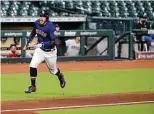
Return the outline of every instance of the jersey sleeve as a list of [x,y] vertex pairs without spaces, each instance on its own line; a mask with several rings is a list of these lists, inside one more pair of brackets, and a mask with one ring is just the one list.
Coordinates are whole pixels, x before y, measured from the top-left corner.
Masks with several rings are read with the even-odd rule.
[[28,39],[28,43],[30,43],[33,39],[36,34],[35,22],[34,25],[33,30],[32,30],[30,35]]
[[32,41],[34,37],[36,34],[36,29],[34,27],[33,30],[32,29],[31,33],[29,37],[29,41]]
[[54,24],[53,26],[53,23],[50,23],[49,34],[49,35],[51,39],[55,39],[56,37],[57,36],[53,33],[56,31]]

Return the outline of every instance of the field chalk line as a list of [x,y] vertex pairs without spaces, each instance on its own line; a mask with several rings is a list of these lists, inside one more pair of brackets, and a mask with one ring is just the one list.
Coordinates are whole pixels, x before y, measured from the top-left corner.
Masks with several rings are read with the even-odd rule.
[[71,106],[55,107],[41,108],[35,108],[25,109],[27,108],[23,109],[15,109],[5,110],[1,110],[1,112],[7,112],[22,111],[34,111],[45,110],[49,110],[62,109],[66,109],[79,108],[94,107],[107,106],[111,106],[126,105],[141,104],[150,103],[154,103],[154,101],[141,101],[139,102],[131,102],[117,103],[102,104],[87,105],[83,105]]

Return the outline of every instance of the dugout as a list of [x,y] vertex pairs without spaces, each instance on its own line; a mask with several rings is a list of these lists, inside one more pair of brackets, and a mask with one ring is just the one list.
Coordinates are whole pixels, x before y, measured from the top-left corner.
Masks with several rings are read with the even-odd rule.
[[[58,61],[77,61],[94,60],[113,60],[114,58],[114,54],[115,54],[114,50],[115,38],[114,40],[115,35],[113,30],[62,30],[58,32],[58,36],[62,37],[81,36],[81,56],[69,57],[58,57]],[[98,37],[98,35],[102,39],[107,38],[108,43],[107,41],[108,48],[107,55],[97,56],[87,56],[86,53],[87,50],[85,50],[85,37],[87,36],[94,36]],[[2,58],[2,63],[17,62],[30,62],[31,58],[25,58],[25,50],[23,50],[23,47],[25,44],[26,43],[27,31],[10,31],[6,30],[8,31],[2,31],[2,37],[13,38],[11,37],[15,37],[13,36],[21,38],[21,48],[20,46],[21,52],[21,57],[19,58]],[[100,40],[100,39],[98,40],[99,42]]]

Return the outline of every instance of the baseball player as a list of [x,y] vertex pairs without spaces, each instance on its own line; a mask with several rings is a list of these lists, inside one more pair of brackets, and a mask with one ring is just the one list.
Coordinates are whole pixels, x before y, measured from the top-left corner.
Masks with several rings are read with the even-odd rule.
[[[31,84],[25,92],[26,93],[31,93],[36,91],[36,85],[37,69],[38,65],[45,60],[46,63],[51,73],[57,76],[60,82],[61,89],[62,88],[64,88],[66,83],[63,73],[61,73],[60,69],[56,67],[57,55],[57,51],[55,43],[56,33],[55,33],[56,31],[54,26],[52,22],[50,21],[49,20],[49,15],[47,11],[42,11],[40,14],[40,19],[39,19],[34,23],[34,27],[30,35],[27,43],[24,48],[25,49],[27,49],[28,46],[33,46],[35,49],[35,51],[30,64],[30,70]],[[32,39],[33,39],[36,34],[37,34],[38,39],[38,43],[36,44],[31,44]]]
[[78,56],[80,51],[80,37],[78,36],[74,39],[70,39],[66,41],[65,40],[66,44],[67,50],[65,54],[65,56]]

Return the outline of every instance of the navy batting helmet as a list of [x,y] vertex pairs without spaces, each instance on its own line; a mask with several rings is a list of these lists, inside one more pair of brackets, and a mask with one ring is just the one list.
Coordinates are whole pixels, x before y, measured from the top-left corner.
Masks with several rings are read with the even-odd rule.
[[46,17],[46,21],[50,20],[49,19],[49,14],[47,10],[44,10],[40,12],[40,17]]

